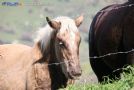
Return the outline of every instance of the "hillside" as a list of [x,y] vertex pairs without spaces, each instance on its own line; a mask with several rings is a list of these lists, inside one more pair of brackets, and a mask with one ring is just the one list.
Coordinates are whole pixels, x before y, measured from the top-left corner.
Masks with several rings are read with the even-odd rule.
[[[21,0],[18,2],[22,4],[23,5],[13,6],[2,5],[3,2],[6,2],[6,0],[1,0],[0,3],[1,4],[0,11],[0,32],[0,40],[1,40],[8,43],[8,42],[11,43],[14,41],[16,41],[28,44],[31,43],[31,34],[29,36],[29,33],[34,33],[38,28],[44,26],[46,23],[45,17],[48,16],[52,18],[59,16],[68,16],[74,18],[75,18],[81,14],[84,14],[84,18],[85,17],[83,25],[81,27],[81,31],[88,32],[89,27],[93,17],[94,17],[95,13],[101,9],[103,7],[112,3],[121,3],[121,0],[113,0],[113,2],[108,0],[84,0],[86,1],[80,0]],[[13,3],[19,1],[17,0],[13,0],[9,3]],[[122,1],[123,3],[123,0]]]

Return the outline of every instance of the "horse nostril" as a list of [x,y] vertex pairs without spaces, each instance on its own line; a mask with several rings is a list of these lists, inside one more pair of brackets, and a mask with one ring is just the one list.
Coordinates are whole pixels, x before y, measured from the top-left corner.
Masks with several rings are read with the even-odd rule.
[[82,72],[82,70],[78,70],[74,71],[74,69],[71,73],[73,74],[71,75],[77,76],[81,76]]

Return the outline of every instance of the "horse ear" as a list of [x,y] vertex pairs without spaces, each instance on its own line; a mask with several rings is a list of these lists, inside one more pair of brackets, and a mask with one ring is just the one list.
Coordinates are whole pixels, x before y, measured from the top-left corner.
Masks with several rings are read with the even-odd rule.
[[56,29],[54,30],[59,30],[61,26],[61,22],[59,22],[51,20],[47,17],[46,18],[47,22],[51,28]]
[[79,27],[83,21],[84,18],[82,14],[81,16],[80,16],[75,19],[75,23],[77,27]]

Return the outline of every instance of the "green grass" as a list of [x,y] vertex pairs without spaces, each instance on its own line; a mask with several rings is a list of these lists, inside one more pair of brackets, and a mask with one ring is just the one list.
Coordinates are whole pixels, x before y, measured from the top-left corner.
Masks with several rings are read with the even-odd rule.
[[[121,75],[121,79],[119,80],[113,81],[114,80],[109,80],[101,84],[100,83],[96,84],[90,84],[86,83],[80,84],[71,85],[66,88],[66,90],[131,90],[134,86],[134,67],[127,66],[129,67],[125,68],[124,67],[124,71]],[[109,83],[112,81],[113,83]]]

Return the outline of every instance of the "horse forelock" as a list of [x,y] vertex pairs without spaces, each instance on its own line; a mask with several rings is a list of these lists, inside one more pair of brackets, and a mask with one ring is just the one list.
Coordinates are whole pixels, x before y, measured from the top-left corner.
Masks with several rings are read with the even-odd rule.
[[57,18],[53,20],[60,22],[61,22],[60,34],[61,33],[63,32],[64,34],[65,30],[70,30],[70,32],[73,31],[73,32],[77,32],[78,30],[75,24],[75,21],[72,19],[68,17],[57,17]]

